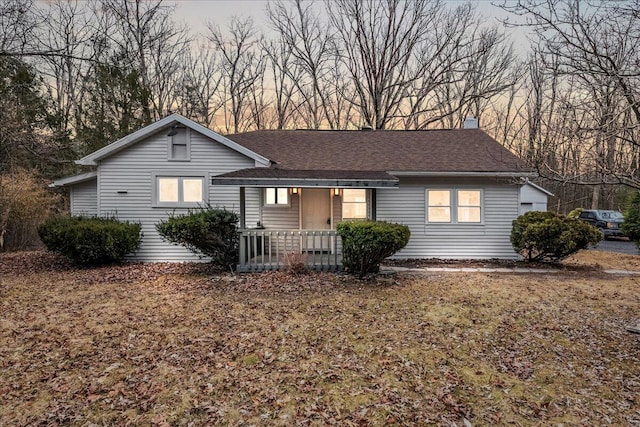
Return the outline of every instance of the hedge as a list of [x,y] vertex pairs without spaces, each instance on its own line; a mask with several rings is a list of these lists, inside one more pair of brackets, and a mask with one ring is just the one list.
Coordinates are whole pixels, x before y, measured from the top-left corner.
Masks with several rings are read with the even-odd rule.
[[96,265],[112,263],[121,261],[126,255],[135,251],[139,248],[142,237],[141,228],[139,224],[120,221],[114,218],[82,217],[84,216],[73,217],[60,216],[51,219],[42,224],[38,229],[38,235],[49,251],[61,254],[77,264],[86,265]]

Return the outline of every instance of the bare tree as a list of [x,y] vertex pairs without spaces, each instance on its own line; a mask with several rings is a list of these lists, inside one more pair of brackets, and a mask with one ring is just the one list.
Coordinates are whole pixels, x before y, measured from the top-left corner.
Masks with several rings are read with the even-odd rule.
[[336,0],[327,3],[327,11],[330,20],[340,38],[341,59],[351,77],[357,97],[354,101],[361,114],[364,125],[377,129],[384,129],[396,114],[410,84],[417,80],[423,71],[412,67],[413,56],[434,26],[434,20],[438,15],[438,11],[444,7],[440,1],[419,0],[413,1],[389,0],[382,2],[371,0]]
[[296,82],[302,79],[300,68],[294,62],[290,46],[283,42],[264,42],[262,48],[267,57],[273,84],[274,99],[272,107],[274,109],[270,127],[278,129],[283,129],[294,121],[295,105],[295,98],[298,93],[298,85]]
[[407,99],[403,103],[402,112],[404,127],[422,129],[436,125],[449,128],[459,127],[469,114],[479,118],[496,97],[507,91],[519,80],[521,73],[512,48],[507,42],[505,36],[494,26],[487,25],[470,4],[465,4],[452,9],[441,9],[433,23],[433,29],[421,44],[415,55],[415,67],[422,71],[409,87]]
[[305,112],[303,118],[307,127],[316,129],[325,124],[331,128],[335,126],[335,121],[331,116],[330,111],[333,93],[327,88],[326,83],[332,69],[335,50],[335,40],[328,25],[322,22],[313,8],[314,4],[310,2],[305,3],[301,0],[294,0],[290,2],[292,8],[287,8],[285,4],[280,0],[267,6],[267,12],[271,25],[279,33],[281,44],[287,47],[292,58],[291,63],[293,67],[289,68],[291,80],[296,86],[301,98],[299,108]]
[[[640,25],[640,2],[608,3],[585,3],[575,0],[563,2],[548,1],[542,2],[523,0],[516,4],[506,3],[504,8],[525,18],[539,42],[540,65],[559,82],[558,87],[563,103],[562,110],[569,112],[570,125],[548,130],[563,136],[567,149],[556,152],[557,156],[579,163],[570,170],[563,170],[556,164],[538,164],[542,173],[555,179],[594,186],[593,201],[598,202],[598,187],[621,183],[636,188],[640,188],[640,179],[637,158],[640,122]],[[537,127],[540,120],[539,113],[528,118]],[[532,133],[534,140],[538,135]]]
[[60,55],[44,56],[40,62],[43,64],[42,70],[56,103],[55,107],[60,120],[60,130],[71,134],[81,122],[80,112],[84,89],[83,81],[94,58],[91,40],[95,35],[95,26],[92,22],[93,16],[90,9],[85,7],[78,1],[57,0],[48,4],[47,8],[38,9],[37,13],[43,24],[40,37],[42,48],[47,51],[59,51]]
[[101,10],[114,18],[115,27],[108,27],[108,31],[116,30],[115,33],[105,33],[120,53],[126,53],[127,59],[137,71],[141,86],[149,92],[149,100],[143,108],[143,118],[147,123],[166,114],[172,103],[177,79],[175,74],[181,69],[181,58],[190,44],[186,28],[177,26],[172,21],[172,13],[175,7],[165,5],[162,0],[101,0]]
[[227,27],[228,37],[213,23],[208,24],[208,38],[219,54],[223,88],[226,92],[226,101],[222,109],[225,115],[224,130],[236,133],[251,128],[252,124],[250,108],[251,92],[262,89],[261,84],[265,68],[265,55],[258,50],[261,40],[251,19],[241,19],[234,16]]
[[35,28],[35,16],[32,12],[34,7],[33,0],[6,0],[0,3],[0,56],[22,55],[23,53],[31,51],[33,47],[29,45]]
[[208,127],[214,127],[216,122],[216,115],[223,106],[224,102],[221,86],[222,76],[219,70],[220,66],[214,51],[201,44],[200,47],[186,57],[183,65],[182,80],[177,101],[178,109],[185,116],[190,117]]

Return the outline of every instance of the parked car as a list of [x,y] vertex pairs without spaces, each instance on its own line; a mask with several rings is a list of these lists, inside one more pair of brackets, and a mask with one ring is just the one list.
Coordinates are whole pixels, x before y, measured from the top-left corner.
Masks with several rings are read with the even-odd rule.
[[587,222],[600,230],[603,234],[605,239],[609,239],[611,237],[623,237],[621,226],[624,221],[624,217],[622,213],[618,211],[608,210],[584,210],[579,214],[579,219]]

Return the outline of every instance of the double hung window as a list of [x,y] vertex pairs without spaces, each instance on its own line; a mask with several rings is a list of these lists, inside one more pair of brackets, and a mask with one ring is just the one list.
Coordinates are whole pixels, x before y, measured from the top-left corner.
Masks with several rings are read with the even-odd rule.
[[342,219],[346,220],[355,219],[367,219],[367,198],[366,189],[342,189]]
[[447,223],[470,224],[478,224],[482,223],[482,191],[475,189],[426,189],[426,223]]
[[205,188],[204,177],[198,176],[156,176],[156,181],[155,204],[165,206],[188,207],[192,207],[200,205],[205,201]]

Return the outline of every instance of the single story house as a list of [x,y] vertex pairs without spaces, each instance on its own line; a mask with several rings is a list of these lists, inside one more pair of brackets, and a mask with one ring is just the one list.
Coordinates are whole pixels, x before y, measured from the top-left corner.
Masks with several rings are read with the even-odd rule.
[[381,130],[263,130],[224,136],[177,114],[172,114],[78,160],[78,164],[92,167],[94,171],[55,181],[51,187],[69,187],[72,215],[116,216],[121,219],[141,223],[144,236],[140,249],[130,258],[147,262],[199,260],[196,256],[181,247],[163,241],[154,226],[169,215],[207,204],[236,211],[241,216],[241,271],[277,268],[289,252],[312,253],[313,262],[339,264],[340,242],[334,230],[339,221],[365,218],[406,224],[411,230],[410,242],[395,257],[406,258],[518,258],[510,243],[511,222],[519,215],[521,188],[534,173],[522,161],[477,127],[477,121],[468,120],[464,129],[411,131]]

